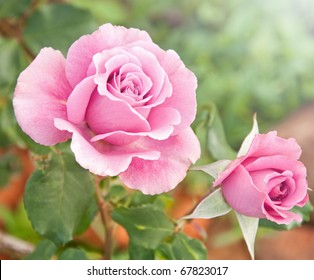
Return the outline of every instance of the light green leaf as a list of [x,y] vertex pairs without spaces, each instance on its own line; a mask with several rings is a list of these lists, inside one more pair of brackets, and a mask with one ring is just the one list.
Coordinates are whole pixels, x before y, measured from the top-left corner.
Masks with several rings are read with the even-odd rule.
[[34,252],[27,256],[25,259],[30,260],[49,260],[53,257],[52,256],[56,254],[57,248],[55,244],[51,241],[47,239],[44,239],[38,244]]
[[207,146],[209,150],[209,151],[216,160],[227,159],[234,159],[236,155],[235,151],[229,145],[225,135],[224,128],[217,109],[215,105],[212,102],[211,106],[210,115],[208,126],[207,135]]
[[238,157],[244,156],[248,151],[255,136],[255,135],[259,133],[258,122],[257,124],[256,114],[254,114],[253,119],[253,126],[250,132],[246,137],[244,140],[238,153],[237,156]]
[[200,241],[196,239],[192,239],[188,237],[182,233],[177,233],[170,242],[164,243],[158,248],[157,254],[160,258],[170,260],[202,260],[207,259],[207,252],[206,248]]
[[127,208],[121,207],[113,210],[112,215],[113,220],[123,226],[127,231],[130,238],[134,245],[138,245],[148,249],[156,249],[163,240],[167,237],[173,232],[174,225],[167,217],[162,210],[158,209],[152,205],[144,205],[139,207],[133,208]]
[[59,259],[60,260],[88,260],[88,258],[83,250],[76,248],[67,248],[60,254]]
[[[82,222],[85,228],[91,221],[95,214],[95,209],[91,206],[95,200],[93,184],[90,174],[76,163],[72,154],[64,152],[53,154],[47,168],[43,170],[36,170],[27,182],[24,199],[26,211],[34,229],[43,236],[51,240],[58,245],[63,245],[72,239],[73,235],[79,231],[83,231]],[[91,208],[94,210],[91,214]]]
[[51,4],[42,6],[27,20],[23,35],[26,44],[31,48],[33,52],[38,53],[41,48],[46,47],[50,47],[61,50],[65,55],[70,45],[81,36],[92,32],[97,29],[97,25],[94,21],[90,13],[86,10],[80,9],[68,4]]
[[208,219],[213,218],[224,215],[230,212],[231,211],[231,207],[227,204],[223,196],[222,192],[220,188],[216,190],[200,202],[193,212],[193,213],[189,215],[182,218],[182,219],[186,219],[201,218]]
[[230,163],[232,161],[228,160],[220,160],[213,163],[207,165],[199,166],[192,167],[191,170],[195,170],[202,171],[208,174],[214,178],[215,179],[217,179],[220,173],[223,172]]
[[258,227],[259,221],[259,220],[260,219],[251,217],[245,216],[236,212],[236,215],[246,243],[250,254],[252,259],[254,259],[254,249],[255,239]]

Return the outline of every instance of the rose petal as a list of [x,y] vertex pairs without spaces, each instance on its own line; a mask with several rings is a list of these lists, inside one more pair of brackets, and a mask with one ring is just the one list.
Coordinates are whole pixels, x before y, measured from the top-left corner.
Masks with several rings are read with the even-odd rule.
[[69,97],[67,103],[67,112],[68,120],[71,122],[78,124],[84,121],[87,108],[92,94],[96,86],[95,82],[93,77],[87,77],[78,84],[74,89],[72,93]]
[[151,131],[148,135],[153,138],[157,140],[164,140],[166,139],[173,133],[175,126],[180,124],[181,120],[181,116],[179,112],[175,109],[171,108],[157,107],[158,108],[153,108],[150,113],[148,118],[148,122],[149,122],[151,127]]
[[194,74],[188,69],[186,67],[176,52],[172,50],[165,51],[158,47],[157,45],[145,42],[140,42],[137,44],[145,49],[150,51],[155,54],[161,66],[166,73],[172,87],[172,93],[171,97],[167,98],[161,106],[174,108],[178,110],[182,118],[180,125],[175,127],[174,134],[178,133],[182,130],[184,130],[194,121],[196,113],[196,96],[197,80]]
[[163,141],[152,140],[147,137],[145,145],[148,149],[159,150],[161,154],[160,159],[147,161],[138,158],[134,158],[128,169],[120,175],[120,177],[126,185],[131,188],[140,190],[146,194],[157,194],[169,191],[178,185],[183,180],[190,165],[198,159],[200,155],[200,145],[198,140],[192,130],[190,128],[178,135],[169,138]]
[[250,172],[267,169],[275,168],[280,171],[284,171],[288,170],[292,172],[294,181],[295,181],[296,187],[295,191],[287,197],[287,202],[293,200],[295,204],[303,200],[307,192],[307,188],[308,184],[306,178],[306,169],[303,163],[292,159],[286,156],[278,155],[262,157],[246,165],[246,162],[241,163],[247,166],[245,168]]
[[239,165],[221,184],[223,194],[225,198],[229,205],[239,213],[245,215],[253,217],[264,218],[265,216],[262,210],[262,205],[266,198],[266,195],[260,191],[258,189],[254,184],[251,177],[247,171],[243,166]]
[[55,125],[61,130],[66,130],[73,133],[71,145],[71,149],[75,155],[76,161],[84,168],[95,174],[102,176],[115,176],[124,171],[128,168],[131,162],[134,157],[147,160],[158,160],[161,152],[151,149],[147,150],[140,144],[120,146],[114,146],[104,142],[90,143],[90,136],[84,128],[76,126],[65,120],[59,119],[55,119]]
[[293,221],[301,222],[302,221],[302,217],[300,215],[290,211],[283,211],[271,201],[268,199],[263,206],[263,212],[268,220],[272,221],[278,224],[289,224]]
[[89,105],[86,112],[86,120],[91,129],[97,134],[101,134],[116,131],[137,132],[141,132],[150,131],[150,127],[149,123],[128,104],[124,100],[120,100],[114,101],[110,99],[106,96],[99,95],[98,93],[94,93],[91,98]]
[[[96,31],[91,34],[80,37],[77,41],[73,43],[69,50],[67,55],[66,74],[70,83],[73,87],[86,77],[89,66],[91,64],[94,54],[116,47],[123,46],[130,43],[138,41],[144,41],[151,42],[151,39],[148,34],[144,31],[132,28],[128,29],[120,26],[114,26],[110,24],[104,24]],[[88,73],[91,75],[95,73]]]
[[277,136],[277,131],[273,131],[266,134],[258,134],[255,136],[247,154],[247,157],[259,157],[279,155],[287,156],[291,159],[298,160],[302,152],[300,147],[297,143],[295,139],[291,138],[289,139],[285,139]]
[[66,102],[68,97],[72,90],[65,76],[65,60],[61,52],[48,48],[43,48],[33,62],[21,73],[18,79],[14,95],[13,102],[16,118],[23,131],[31,137],[34,141],[44,145],[53,145],[60,142],[66,141],[71,135],[67,132],[58,130],[54,125],[54,117],[66,118]]

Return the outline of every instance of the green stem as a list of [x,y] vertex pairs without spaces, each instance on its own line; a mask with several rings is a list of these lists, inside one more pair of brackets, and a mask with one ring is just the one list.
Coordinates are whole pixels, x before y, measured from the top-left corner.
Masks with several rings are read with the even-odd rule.
[[112,233],[113,229],[112,226],[112,222],[109,210],[104,199],[98,182],[96,182],[95,187],[98,204],[99,209],[102,222],[104,226],[105,234],[104,244],[103,249],[103,253],[104,259],[109,260],[111,259],[112,245]]

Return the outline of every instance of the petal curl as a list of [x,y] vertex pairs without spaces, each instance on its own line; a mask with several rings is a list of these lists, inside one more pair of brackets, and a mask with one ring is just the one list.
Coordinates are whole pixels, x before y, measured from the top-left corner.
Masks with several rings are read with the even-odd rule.
[[61,130],[66,130],[72,133],[72,137],[71,148],[75,156],[77,162],[84,168],[95,174],[102,176],[115,176],[124,171],[129,167],[133,157],[136,157],[145,160],[156,160],[160,157],[160,152],[150,149],[151,150],[146,149],[139,143],[132,143],[132,145],[116,146],[103,142],[99,142],[93,143],[90,141],[91,137],[86,129],[82,127],[74,125],[65,120],[59,119],[55,119],[55,125]]
[[68,132],[58,130],[54,125],[54,118],[66,118],[66,102],[72,89],[67,80],[65,74],[65,59],[61,53],[51,48],[43,48],[33,62],[20,74],[14,94],[13,103],[16,118],[23,131],[31,137],[36,142],[40,144],[49,146],[61,142],[65,141],[71,136]]
[[182,117],[181,123],[175,127],[174,134],[180,133],[180,131],[184,130],[193,122],[195,118],[197,105],[196,102],[196,97],[197,79],[193,72],[188,69],[184,64],[177,53],[171,49],[166,51],[158,47],[156,44],[144,42],[138,42],[138,45],[154,53],[157,59],[161,66],[165,71],[168,77],[170,83],[172,87],[172,95],[165,100],[160,106],[169,107],[177,109]]
[[277,136],[277,131],[272,131],[266,134],[257,134],[253,140],[246,157],[259,157],[279,155],[287,156],[291,159],[298,160],[301,154],[301,148],[298,144],[295,139],[291,138],[287,139],[282,138]]
[[160,151],[160,158],[157,160],[145,160],[137,158],[133,158],[132,162],[129,167],[125,172],[121,173],[120,177],[127,186],[131,188],[141,190],[143,193],[151,195],[169,191],[174,188],[183,180],[190,165],[198,159],[200,155],[200,144],[192,129],[189,128],[178,135],[169,138],[163,141],[159,141],[147,138],[145,144],[147,148]]
[[266,198],[266,195],[260,191],[258,189],[254,184],[251,177],[245,168],[240,164],[222,183],[222,192],[225,198],[229,205],[239,213],[245,215],[254,217],[265,218],[265,215],[262,210],[262,206]]
[[87,76],[88,69],[92,61],[93,55],[102,51],[121,46],[138,41],[146,41],[151,42],[150,36],[144,31],[133,28],[128,29],[121,26],[114,26],[108,23],[103,25],[96,31],[91,34],[82,36],[75,42],[70,47],[67,55],[66,74],[70,83],[73,87],[79,83],[83,79]]

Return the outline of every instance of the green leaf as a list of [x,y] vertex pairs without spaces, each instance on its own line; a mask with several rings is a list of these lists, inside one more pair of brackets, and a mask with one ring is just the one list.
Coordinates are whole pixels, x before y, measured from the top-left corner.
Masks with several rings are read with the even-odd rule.
[[227,159],[234,159],[236,155],[235,151],[231,148],[227,141],[224,130],[223,125],[216,107],[213,103],[211,103],[210,107],[210,116],[207,131],[207,145],[208,149],[211,154],[216,160]]
[[29,260],[49,260],[53,257],[52,256],[56,254],[57,248],[55,244],[51,241],[47,239],[45,239],[38,243],[36,248],[34,252],[29,255],[24,259]]
[[[12,95],[18,74],[27,66],[28,62],[23,53],[20,47],[16,41],[12,39],[4,39],[0,37],[0,62],[1,60],[0,67],[0,86],[3,92],[1,94],[5,93],[6,96]],[[10,2],[9,0],[5,2]]]
[[67,248],[60,254],[59,259],[60,260],[88,260],[88,257],[87,257],[85,252],[82,250],[78,248]]
[[306,206],[300,207],[295,206],[291,211],[293,212],[301,215],[303,219],[303,221],[301,222],[298,222],[294,221],[287,225],[283,224],[278,224],[269,220],[265,219],[260,219],[259,224],[259,226],[263,227],[270,228],[277,230],[290,230],[301,225],[303,223],[302,222],[309,221],[311,217],[311,215],[313,211],[313,206],[310,201],[305,205]]
[[136,207],[149,204],[153,205],[157,208],[163,209],[172,204],[172,199],[168,194],[150,195],[146,195],[139,191],[134,191],[130,197],[129,207]]
[[134,245],[138,245],[148,249],[156,249],[163,240],[173,232],[174,225],[167,217],[164,212],[152,205],[144,205],[139,207],[133,208],[129,208],[121,207],[113,210],[112,215],[113,220],[123,226],[127,231],[130,238]]
[[51,240],[58,245],[63,245],[72,239],[73,234],[80,232],[90,223],[95,213],[95,208],[90,205],[94,203],[95,198],[92,178],[88,172],[80,167],[75,161],[72,154],[64,152],[60,152],[52,155],[49,165],[47,169],[35,171],[27,182],[24,199],[26,211],[34,229],[43,236]]
[[128,193],[125,187],[124,187],[120,185],[114,185],[110,187],[108,192],[106,196],[105,195],[105,199],[114,203],[115,204],[116,204],[120,201],[127,197]]
[[250,132],[246,137],[244,140],[238,153],[237,156],[238,157],[244,156],[248,151],[255,136],[255,135],[259,133],[258,122],[257,124],[256,113],[253,118],[253,126]]
[[227,204],[223,196],[222,192],[220,188],[216,190],[200,202],[195,209],[192,214],[189,215],[182,218],[182,219],[186,219],[201,218],[208,219],[224,215],[230,212],[232,208]]
[[9,17],[19,16],[22,15],[26,8],[31,4],[31,0],[0,0],[0,18]]
[[259,219],[251,217],[245,216],[236,212],[236,216],[238,220],[239,224],[250,254],[252,259],[254,259],[254,247],[256,235],[259,223]]
[[181,233],[175,235],[171,241],[167,243],[163,243],[158,249],[158,254],[161,258],[169,260],[203,260],[207,259],[207,252],[206,248],[200,241],[196,239],[192,239]]
[[129,250],[129,254],[130,260],[153,260],[155,259],[154,250],[143,247],[133,243],[134,242],[130,242],[128,250]]
[[30,17],[26,23],[23,35],[26,44],[31,48],[33,52],[38,53],[41,48],[49,46],[60,50],[65,54],[71,44],[81,36],[90,33],[96,29],[97,25],[88,11],[74,7],[68,4],[51,4],[42,6]]
[[214,178],[215,179],[217,179],[220,173],[224,171],[230,163],[232,161],[228,160],[220,160],[213,163],[207,165],[192,167],[191,170],[195,170],[202,171],[208,174]]
[[84,0],[72,0],[71,3],[72,4],[76,6],[81,8],[88,9],[93,15],[93,16],[97,18],[103,22],[105,20],[114,24],[123,22],[128,16],[129,15],[128,11],[125,7],[122,2],[111,0],[105,0],[107,1],[99,0],[92,0],[88,1]]

